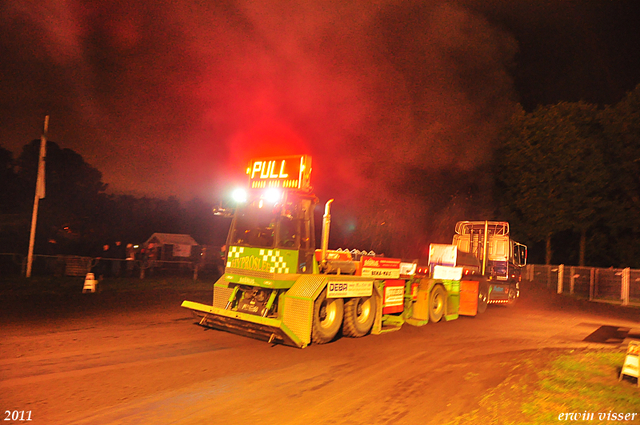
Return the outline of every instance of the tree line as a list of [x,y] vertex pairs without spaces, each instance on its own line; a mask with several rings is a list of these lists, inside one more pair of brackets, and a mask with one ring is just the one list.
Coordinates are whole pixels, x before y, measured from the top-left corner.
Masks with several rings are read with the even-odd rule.
[[629,267],[640,267],[640,84],[617,104],[603,107],[583,102],[561,103],[540,107],[529,113],[519,110],[504,127],[495,154],[495,170],[496,174],[495,197],[500,213],[512,223],[512,228],[529,244],[540,248],[546,264],[563,262],[578,265]]
[[[101,172],[83,160],[79,154],[70,149],[62,148],[55,142],[48,140],[46,160],[46,197],[40,200],[35,250],[36,254],[97,256],[103,245],[120,241],[124,243],[141,244],[155,232],[191,234],[199,244],[216,245],[224,244],[229,220],[213,216],[213,204],[197,199],[181,203],[175,196],[164,199],[108,194]],[[37,174],[40,140],[34,140],[23,147],[21,154],[14,160],[12,152],[0,147],[0,241],[0,252],[25,254],[27,250]]]
[[[492,163],[460,175],[425,175],[423,179],[451,183],[452,179],[467,181],[453,186],[463,188],[450,194],[437,185],[420,196],[439,197],[439,208],[430,212],[433,236],[444,231],[449,239],[454,221],[466,219],[474,212],[487,217],[471,217],[510,221],[514,239],[529,245],[530,262],[541,263],[640,268],[640,84],[617,104],[603,107],[583,102],[563,102],[539,107],[530,113],[520,108],[504,126],[496,141]],[[108,194],[101,172],[85,162],[79,154],[49,141],[47,145],[46,198],[41,200],[35,253],[91,255],[104,244],[119,240],[125,243],[141,243],[157,232],[190,234],[201,244],[220,245],[224,243],[229,220],[212,214],[213,205],[198,199],[182,203],[174,197],[163,199]],[[0,146],[0,252],[26,253],[38,164],[39,139],[26,144],[17,158]],[[407,210],[390,201],[388,207],[377,205],[362,209],[373,218],[361,217],[360,224],[371,222],[376,226],[353,226],[347,223],[333,227],[340,234],[334,235],[348,246],[357,241],[368,241],[371,246],[363,249],[375,249],[394,256],[393,242],[410,238],[410,229],[400,238],[393,225],[395,215]],[[488,176],[494,187],[488,200],[479,185],[478,175]]]

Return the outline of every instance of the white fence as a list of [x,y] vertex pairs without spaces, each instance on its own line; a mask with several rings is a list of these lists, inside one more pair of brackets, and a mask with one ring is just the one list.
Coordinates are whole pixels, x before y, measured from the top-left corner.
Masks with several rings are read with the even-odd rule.
[[559,265],[527,265],[523,279],[540,284],[544,284],[549,288],[554,288],[559,294],[566,293],[582,298],[620,303],[624,305],[640,305],[640,270],[627,268],[623,269],[582,267]]

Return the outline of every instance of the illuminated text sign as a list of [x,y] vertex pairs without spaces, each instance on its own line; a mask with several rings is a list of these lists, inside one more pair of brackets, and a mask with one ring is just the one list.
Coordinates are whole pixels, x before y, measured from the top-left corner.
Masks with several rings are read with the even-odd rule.
[[250,180],[250,188],[273,188],[296,189],[306,188],[309,184],[310,162],[310,157],[304,156],[292,156],[277,158],[260,159],[252,160],[247,170]]

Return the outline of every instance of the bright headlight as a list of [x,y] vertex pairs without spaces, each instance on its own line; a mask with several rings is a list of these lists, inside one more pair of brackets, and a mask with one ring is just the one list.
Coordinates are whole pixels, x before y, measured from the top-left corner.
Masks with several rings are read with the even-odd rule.
[[232,198],[235,202],[240,203],[245,203],[247,200],[247,191],[241,188],[237,188],[239,189],[235,189],[232,193]]
[[263,198],[266,202],[272,203],[276,203],[278,201],[282,198],[282,192],[279,190],[274,188],[270,188],[265,191]]

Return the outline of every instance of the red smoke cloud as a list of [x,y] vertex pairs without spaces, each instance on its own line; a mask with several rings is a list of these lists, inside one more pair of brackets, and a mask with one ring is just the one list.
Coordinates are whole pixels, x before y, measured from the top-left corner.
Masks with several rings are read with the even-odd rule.
[[[11,71],[0,88],[19,105],[20,118],[13,119],[0,136],[15,150],[37,136],[43,114],[51,114],[50,139],[81,154],[86,161],[98,168],[113,191],[156,196],[176,195],[186,200],[196,195],[207,200],[223,197],[229,185],[243,181],[245,165],[251,156],[308,153],[314,158],[313,181],[321,198],[336,197],[374,206],[393,198],[408,209],[411,225],[427,219],[429,201],[419,187],[432,183],[419,180],[440,170],[470,170],[487,162],[496,130],[513,105],[512,82],[506,71],[516,51],[514,40],[462,6],[438,1],[426,2],[383,1],[351,4],[314,2],[181,1],[164,4],[140,4],[103,1],[96,3],[78,1],[52,2],[50,7],[38,2],[14,0],[0,19],[11,35],[0,45]],[[31,69],[21,76],[18,69]]]

